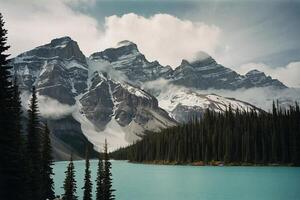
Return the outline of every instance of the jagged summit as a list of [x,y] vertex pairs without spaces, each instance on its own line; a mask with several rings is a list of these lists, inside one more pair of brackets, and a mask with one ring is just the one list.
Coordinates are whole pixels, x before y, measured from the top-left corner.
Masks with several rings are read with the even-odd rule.
[[33,57],[37,59],[50,59],[48,58],[57,59],[62,59],[68,60],[73,59],[78,61],[82,63],[86,63],[86,58],[85,56],[80,49],[76,41],[72,40],[70,37],[66,36],[66,37],[57,38],[52,40],[51,41],[50,43],[40,46],[37,47],[31,50],[21,54],[16,57],[21,59],[24,58],[31,58]]
[[247,76],[251,76],[255,75],[256,77],[256,75],[265,76],[265,73],[256,69],[252,69],[254,70],[251,70],[244,75]]
[[214,59],[207,53],[203,51],[200,51],[196,53],[193,57],[194,58],[188,59],[189,62],[193,64],[194,63],[199,63],[204,62],[208,60],[213,60],[214,62]]
[[273,87],[281,89],[288,88],[283,83],[276,79],[274,79],[270,76],[268,76],[263,72],[256,69],[252,69],[254,70],[251,70],[245,74],[245,80],[246,80],[256,86],[256,85],[262,87]]
[[125,40],[118,42],[116,46],[113,48],[118,48],[128,46],[132,46],[136,48],[137,48],[137,45],[133,42],[128,40]]
[[137,47],[137,45],[129,41],[120,41],[117,46],[113,48],[109,48],[103,51],[94,53],[90,56],[90,59],[95,60],[105,60],[109,62],[115,62],[123,58],[125,58],[125,56],[129,57],[138,56],[142,56]]
[[50,44],[54,47],[66,47],[62,45],[67,45],[68,43],[74,41],[72,42],[76,42],[70,38],[72,37],[67,36],[63,36],[65,37],[56,38],[52,40],[51,40]]
[[143,82],[154,80],[159,78],[163,78],[167,75],[172,74],[172,68],[169,66],[164,67],[157,61],[150,62],[146,58],[138,49],[136,44],[127,40],[119,42],[117,46],[113,48],[109,48],[103,51],[94,53],[88,58],[97,62],[106,62],[110,63],[112,67],[116,70],[121,71],[125,74],[130,81],[138,83]]

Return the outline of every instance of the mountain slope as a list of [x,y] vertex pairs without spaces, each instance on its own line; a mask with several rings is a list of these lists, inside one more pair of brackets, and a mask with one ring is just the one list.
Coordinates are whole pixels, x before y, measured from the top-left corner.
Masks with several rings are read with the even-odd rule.
[[132,143],[140,138],[146,130],[153,131],[158,131],[161,129],[176,125],[176,121],[169,117],[168,113],[161,109],[158,105],[157,99],[146,92],[138,88],[127,83],[122,83],[111,79],[108,75],[100,73],[96,70],[91,78],[91,83],[88,91],[79,98],[77,102],[79,110],[73,114],[74,118],[81,123],[82,131],[91,142],[99,148],[103,146],[104,139],[107,138],[110,143],[110,149],[115,149],[121,146],[125,146]]
[[258,112],[262,111],[262,110],[250,104],[236,99],[223,97],[215,94],[201,94],[186,88],[174,88],[170,87],[170,89],[161,93],[158,97],[159,101],[159,106],[166,110],[173,118],[179,122],[188,122],[192,117],[196,116],[201,117],[205,110],[209,109],[216,112],[223,112],[228,110],[230,106],[233,110],[248,111],[254,110]]

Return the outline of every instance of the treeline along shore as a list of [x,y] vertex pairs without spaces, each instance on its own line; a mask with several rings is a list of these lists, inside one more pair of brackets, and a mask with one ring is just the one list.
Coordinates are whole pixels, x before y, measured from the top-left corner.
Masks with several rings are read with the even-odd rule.
[[286,109],[281,108],[273,102],[272,112],[265,112],[232,110],[230,106],[224,113],[218,113],[208,110],[204,114],[202,118],[192,118],[189,123],[165,129],[158,133],[147,133],[142,139],[134,144],[111,153],[111,157],[115,159],[128,160],[132,162],[158,164],[181,164],[204,165],[283,165],[300,166],[300,111],[298,102]]

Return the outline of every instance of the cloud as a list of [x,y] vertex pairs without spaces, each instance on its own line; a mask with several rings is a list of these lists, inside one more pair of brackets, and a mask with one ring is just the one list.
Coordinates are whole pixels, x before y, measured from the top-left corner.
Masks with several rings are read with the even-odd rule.
[[[72,114],[76,109],[76,106],[72,106],[65,104],[63,104],[56,100],[47,96],[42,95],[38,95],[38,108],[41,116],[45,118],[58,119],[59,119]],[[29,105],[31,97],[31,93],[25,91],[21,93],[22,107],[27,110],[29,109]]]
[[199,51],[204,51],[214,56],[219,46],[219,42],[221,31],[217,26],[206,24],[202,22],[194,22],[187,20],[183,20],[168,14],[156,14],[148,18],[131,13],[120,16],[115,15],[106,17],[104,24],[98,24],[97,19],[78,11],[76,11],[72,8],[78,7],[82,8],[94,5],[95,0],[53,0],[49,1],[43,0],[12,0],[8,1],[4,0],[0,0],[1,4],[1,12],[3,12],[4,17],[8,31],[8,41],[11,46],[10,53],[14,56],[40,45],[47,43],[54,38],[60,37],[68,35],[78,42],[80,47],[87,56],[94,52],[102,50],[116,45],[119,41],[126,40],[131,40],[137,44],[141,52],[145,54],[149,60],[159,60],[162,64],[167,65],[178,66],[183,58],[190,59]]
[[108,74],[111,79],[123,82],[130,82],[125,74],[120,71],[114,69],[112,65],[108,62],[99,62],[91,60],[88,61],[89,67],[89,73],[90,73],[89,77],[91,77],[92,74],[97,71],[100,72]]
[[138,46],[141,52],[145,54],[148,59],[153,60],[157,60],[164,65],[171,65],[174,67],[178,66],[183,58],[188,59],[193,59],[193,56],[199,51],[204,51],[215,56],[215,52],[218,47],[221,31],[219,27],[212,25],[208,25],[202,22],[194,22],[187,20],[183,20],[168,14],[156,14],[148,18],[131,13],[119,17],[115,15],[105,18],[104,33],[101,43],[102,47],[110,47],[120,41],[125,40],[129,40],[135,42]]
[[96,19],[75,11],[71,9],[71,4],[77,4],[85,2],[94,2],[90,0],[78,0],[74,1],[64,0],[53,0],[49,1],[45,0],[0,0],[1,7],[0,9],[4,17],[6,23],[5,26],[8,30],[8,43],[12,46],[9,51],[14,56],[40,45],[47,43],[54,38],[60,37],[68,35],[78,42],[81,49],[87,54],[94,52],[100,41],[101,34],[101,30],[98,29],[98,23]]
[[244,74],[253,69],[256,69],[265,72],[267,76],[268,75],[272,76],[272,78],[275,78],[281,81],[285,84],[290,87],[295,87],[299,88],[300,86],[300,77],[299,79],[300,71],[300,62],[292,62],[287,65],[283,67],[276,67],[276,68],[266,65],[262,63],[251,63],[245,64],[234,69],[240,72],[238,73]]
[[272,102],[277,100],[282,107],[286,107],[290,105],[294,105],[295,101],[300,102],[300,88],[293,88],[279,89],[277,90],[273,88],[266,87],[245,89],[244,88],[236,90],[211,89],[205,90],[200,90],[188,88],[181,86],[175,85],[164,79],[157,80],[148,82],[143,85],[143,89],[149,91],[160,99],[163,98],[166,93],[173,94],[179,91],[187,91],[191,90],[199,94],[216,94],[225,97],[233,98],[247,102],[266,111],[270,111],[272,107]]

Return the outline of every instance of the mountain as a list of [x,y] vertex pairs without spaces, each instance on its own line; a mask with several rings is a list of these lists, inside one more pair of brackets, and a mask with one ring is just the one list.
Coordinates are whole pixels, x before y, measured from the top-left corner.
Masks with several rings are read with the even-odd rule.
[[84,134],[99,150],[103,146],[105,137],[110,143],[110,149],[116,149],[121,146],[126,146],[137,140],[147,131],[159,131],[160,129],[169,127],[178,124],[175,120],[169,117],[168,113],[159,107],[157,99],[153,96],[137,87],[133,86],[128,83],[122,83],[112,79],[106,74],[97,71],[92,74],[88,91],[79,97],[77,102],[79,110],[73,114],[74,118],[81,123],[81,127]]
[[196,92],[186,88],[175,88],[161,93],[158,97],[160,107],[164,109],[171,114],[169,115],[179,122],[183,123],[184,122],[188,122],[191,118],[196,116],[200,118],[207,108],[216,112],[223,112],[228,110],[230,106],[233,110],[248,111],[254,110],[258,112],[262,111],[262,110],[246,102],[241,101],[233,98],[228,98],[224,97],[214,94],[200,94]]
[[48,121],[51,130],[53,134],[51,137],[55,146],[55,159],[66,159],[72,151],[78,158],[84,156],[85,149],[85,145],[90,142],[99,150],[105,137],[109,140],[111,150],[128,144],[140,138],[146,130],[155,131],[178,124],[175,120],[169,117],[168,113],[159,107],[157,99],[151,95],[137,87],[126,82],[121,82],[112,78],[107,74],[101,72],[101,68],[92,67],[91,60],[86,58],[81,51],[77,43],[69,37],[65,37],[52,40],[49,44],[47,44],[21,54],[12,59],[13,72],[18,78],[18,82],[23,93],[28,93],[32,86],[36,86],[40,99],[45,99],[55,101],[54,105],[50,104],[46,105],[46,112],[51,110],[55,115],[55,110],[66,107],[73,111],[66,115],[58,116],[52,116],[41,110],[42,121]]
[[169,65],[165,67],[160,65],[158,61],[150,62],[147,60],[143,54],[138,51],[137,45],[129,41],[123,41],[118,43],[118,45],[114,48],[110,48],[105,50],[101,52],[93,53],[89,58],[94,61],[99,62],[107,62],[116,70],[120,71],[127,76],[128,80],[136,83],[136,84],[154,80],[163,77],[168,77],[172,73],[172,69]]
[[129,41],[121,41],[116,47],[107,49],[101,52],[94,53],[90,57],[91,60],[101,63],[106,62],[112,65],[113,69],[121,72],[127,76],[128,80],[132,81],[133,83],[141,85],[146,82],[155,80],[162,78],[169,80],[173,84],[186,87],[200,89],[208,89],[212,88],[217,89],[223,89],[234,90],[242,88],[265,87],[269,86],[278,89],[288,88],[277,79],[273,79],[269,76],[266,76],[263,72],[259,73],[254,73],[251,71],[245,75],[241,75],[234,71],[219,64],[209,55],[203,52],[199,52],[196,60],[192,61],[182,60],[181,64],[173,70],[170,66],[161,66],[158,61],[149,62],[142,53],[139,52],[137,45]]
[[40,95],[46,95],[55,99],[62,103],[71,105],[75,103],[75,96],[83,92],[87,89],[86,81],[88,77],[88,72],[86,59],[85,57],[79,48],[78,44],[69,37],[62,37],[64,38],[54,39],[48,44],[36,48],[21,54],[12,60],[12,64],[17,75],[21,90],[29,90],[34,85],[35,85]]
[[281,88],[279,89],[287,88],[286,86],[276,79],[272,79],[272,77],[268,76],[265,75],[265,73],[258,70],[252,70],[247,73],[246,73],[244,77],[250,82],[257,87],[268,87],[272,86],[276,88]]
[[210,89],[208,88],[235,90],[241,88],[266,87],[270,86],[278,89],[282,89],[287,88],[285,85],[276,79],[272,79],[270,76],[266,76],[263,72],[259,72],[258,70],[254,70],[249,72],[245,75],[241,75],[236,72],[217,63],[212,57],[209,56],[205,58],[191,62],[182,59],[182,63],[174,70],[171,80],[174,84],[183,86],[188,87],[200,89]]
[[[137,45],[129,41],[122,41],[116,47],[107,49],[103,51],[94,53],[88,59],[81,51],[77,43],[69,37],[63,37],[53,40],[47,44],[35,48],[19,55],[10,61],[23,94],[28,94],[32,86],[36,86],[40,100],[48,100],[40,103],[42,121],[47,121],[52,132],[51,138],[55,151],[55,159],[60,160],[67,159],[71,151],[79,158],[84,156],[85,144],[93,145],[95,150],[100,151],[105,138],[108,138],[110,150],[133,143],[149,131],[156,131],[173,126],[181,122],[186,122],[193,115],[201,116],[203,110],[208,108],[217,111],[223,111],[231,105],[233,109],[238,108],[242,110],[254,109],[261,110],[245,102],[212,94],[200,94],[193,88],[210,88],[235,89],[246,87],[261,87],[270,86],[278,88],[286,88],[282,83],[258,71],[252,71],[243,76],[219,64],[212,58],[204,53],[194,62],[183,60],[180,66],[173,70],[170,66],[162,66],[156,61],[150,62],[138,49]],[[176,90],[169,89],[151,96],[150,90],[143,90],[143,86],[152,81],[156,81],[162,79],[167,80],[169,84],[182,89]],[[161,84],[156,87],[157,91],[165,85]],[[26,105],[28,98],[23,98],[23,104]]]

